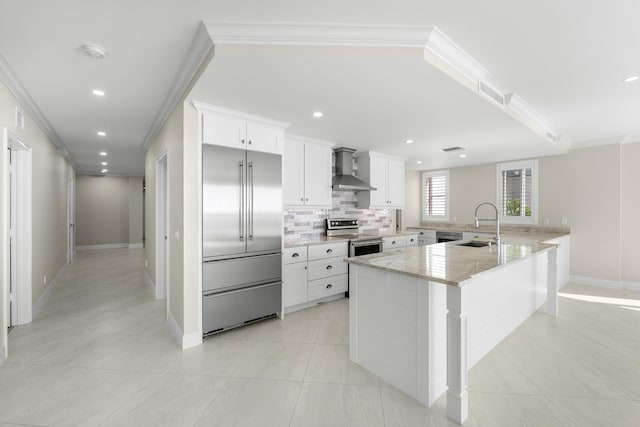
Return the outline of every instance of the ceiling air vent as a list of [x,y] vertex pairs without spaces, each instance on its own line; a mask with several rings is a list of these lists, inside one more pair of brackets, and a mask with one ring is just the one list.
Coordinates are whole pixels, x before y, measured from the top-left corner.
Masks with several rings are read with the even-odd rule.
[[453,147],[452,147],[441,149],[441,151],[449,153],[448,152],[464,151],[465,149],[465,148],[457,146]]
[[501,107],[505,107],[505,97],[492,87],[485,82],[480,80],[478,90],[480,94]]

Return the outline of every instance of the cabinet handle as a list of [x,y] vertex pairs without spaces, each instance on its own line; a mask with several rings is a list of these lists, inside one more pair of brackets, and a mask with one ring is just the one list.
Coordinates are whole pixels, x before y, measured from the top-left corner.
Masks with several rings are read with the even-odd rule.
[[392,241],[392,245],[393,243],[395,246],[396,242],[397,241]]
[[326,268],[327,270],[331,270],[332,269],[332,265],[327,265]]
[[332,288],[332,284],[328,284],[326,287],[326,289],[331,289]]
[[303,202],[304,200],[304,198],[300,198],[300,201]]
[[307,266],[305,264],[304,269],[307,270]]
[[410,242],[414,242],[414,241],[413,237],[411,240],[410,238]]
[[241,142],[243,144],[245,144],[245,139],[242,139]]
[[252,140],[249,140],[248,143],[250,146],[252,144]]
[[299,254],[298,253],[294,253],[293,252],[292,257],[294,257],[294,258],[299,256]]
[[304,200],[308,202],[310,200],[307,198]]
[[334,251],[332,249],[328,249],[327,248],[326,253],[331,253]]

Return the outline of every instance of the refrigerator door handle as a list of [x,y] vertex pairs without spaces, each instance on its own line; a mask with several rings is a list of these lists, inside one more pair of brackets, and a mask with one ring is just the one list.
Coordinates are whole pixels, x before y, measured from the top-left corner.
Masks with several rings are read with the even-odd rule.
[[254,209],[254,190],[253,167],[253,161],[248,161],[249,181],[249,216],[248,237],[251,242],[253,239]]
[[244,191],[245,193],[244,184],[244,163],[241,159],[239,162],[240,186],[240,199],[239,208],[240,212],[239,219],[239,239],[241,242],[244,241],[244,197],[245,199]]

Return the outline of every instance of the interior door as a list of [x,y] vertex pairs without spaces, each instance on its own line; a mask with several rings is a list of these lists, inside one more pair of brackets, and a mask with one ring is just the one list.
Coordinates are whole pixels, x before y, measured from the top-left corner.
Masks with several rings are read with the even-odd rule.
[[247,177],[248,231],[247,252],[280,251],[282,242],[282,176],[281,155],[259,152],[247,151]]
[[16,153],[10,149],[8,150],[9,172],[9,193],[8,197],[9,205],[8,214],[9,230],[8,253],[9,257],[8,274],[8,296],[7,300],[8,318],[8,327],[10,328],[18,323],[16,306],[17,274],[18,274],[17,261],[18,257],[16,235],[17,223],[17,187],[16,164]]
[[247,209],[246,195],[247,166],[246,151],[241,149],[203,144],[202,186],[203,220],[203,258],[207,258],[234,255],[240,255],[246,253],[247,231],[247,224],[245,220]]

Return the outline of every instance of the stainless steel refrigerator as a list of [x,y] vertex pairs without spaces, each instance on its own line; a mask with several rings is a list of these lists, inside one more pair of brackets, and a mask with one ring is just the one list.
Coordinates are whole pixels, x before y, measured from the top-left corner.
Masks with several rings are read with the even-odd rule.
[[273,316],[281,310],[281,292],[282,281],[281,252],[282,230],[281,155],[211,145],[203,145],[203,187],[203,335],[211,334]]

